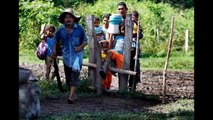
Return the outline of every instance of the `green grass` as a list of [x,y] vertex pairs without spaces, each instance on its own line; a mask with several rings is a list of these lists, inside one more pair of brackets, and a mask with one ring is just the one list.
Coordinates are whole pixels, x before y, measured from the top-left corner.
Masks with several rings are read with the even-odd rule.
[[170,114],[160,113],[132,113],[128,112],[126,113],[122,112],[104,113],[106,112],[86,113],[74,113],[74,112],[66,114],[56,114],[49,116],[43,116],[38,120],[194,120],[193,114],[195,113],[191,111],[176,111],[178,112],[168,113]]
[[[189,71],[193,71],[194,69],[194,54],[190,52],[189,53],[173,52],[174,53],[170,53],[169,61],[168,62],[168,66],[167,70]],[[140,59],[141,67],[142,70],[163,70],[165,65],[166,58],[166,54],[149,54],[143,53]]]
[[[169,63],[168,61],[168,66],[167,70],[174,70],[189,71],[193,71],[194,69],[194,54],[190,52],[188,53],[174,52],[170,54]],[[163,70],[164,68],[165,63],[166,59],[166,54],[154,54],[142,53],[142,55],[140,58],[141,70]],[[24,51],[26,52],[19,53],[19,62],[29,63],[36,64],[44,64],[44,61],[40,60],[36,57],[35,53],[31,51]],[[86,58],[85,57],[84,62],[88,62],[88,58]],[[62,62],[59,63],[62,64]]]
[[22,52],[19,51],[19,62],[25,63],[38,64],[44,63],[44,61],[43,60],[39,60],[36,55],[35,52],[36,51],[32,51],[26,50]]

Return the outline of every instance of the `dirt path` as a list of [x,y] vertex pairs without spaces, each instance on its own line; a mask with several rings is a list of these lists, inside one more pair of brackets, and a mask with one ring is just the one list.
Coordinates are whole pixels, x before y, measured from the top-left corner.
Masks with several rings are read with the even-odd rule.
[[[72,111],[77,112],[144,112],[144,111],[148,112],[161,111],[158,109],[151,109],[156,105],[162,102],[158,99],[148,99],[144,97],[131,98],[127,97],[122,97],[116,94],[112,94],[108,95],[96,96],[79,96],[78,101],[74,104],[67,104],[66,96],[58,98],[51,98],[42,100],[41,103],[42,115],[47,114],[64,113]],[[194,99],[194,72],[189,72],[171,71],[167,73],[166,81],[167,80],[167,92],[166,101],[174,101],[180,98],[185,98]],[[142,71],[141,76],[141,82],[137,86],[137,92],[140,92],[146,95],[161,95],[162,87],[162,71]],[[27,68],[32,70],[36,76],[41,77],[46,72],[42,63],[41,65],[35,64],[26,64],[20,63],[20,66]],[[118,82],[117,77],[113,77],[111,89],[116,91],[118,88]],[[60,66],[60,74],[63,81],[64,79],[63,66]],[[87,69],[83,69],[80,77],[86,77],[87,73]]]

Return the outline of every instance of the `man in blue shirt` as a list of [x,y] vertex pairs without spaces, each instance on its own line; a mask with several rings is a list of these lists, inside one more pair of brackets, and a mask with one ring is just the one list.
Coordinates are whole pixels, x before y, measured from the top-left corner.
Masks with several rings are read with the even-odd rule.
[[[60,40],[62,41],[62,45],[63,45],[62,49],[63,55],[63,61],[65,74],[66,80],[66,84],[69,86],[70,92],[69,96],[67,100],[69,104],[72,104],[76,98],[75,92],[79,84],[80,69],[74,69],[76,64],[75,59],[78,58],[78,62],[81,70],[82,62],[83,64],[84,47],[87,45],[88,41],[84,28],[80,25],[78,23],[81,18],[80,16],[76,16],[71,8],[67,8],[60,14],[59,18],[58,18],[60,23],[62,23],[62,24],[58,29],[55,34],[54,38],[55,45],[54,43],[53,57],[55,57],[57,56],[56,51],[56,47]],[[75,65],[74,63],[75,61]]]

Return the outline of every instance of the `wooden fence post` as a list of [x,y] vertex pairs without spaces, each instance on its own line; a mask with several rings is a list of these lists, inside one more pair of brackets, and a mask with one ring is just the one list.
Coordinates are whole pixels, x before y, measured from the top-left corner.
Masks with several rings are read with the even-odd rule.
[[186,30],[185,37],[185,52],[189,51],[188,50],[188,30]]
[[90,80],[93,87],[94,88],[96,88],[98,96],[99,95],[103,94],[102,93],[102,81],[101,77],[99,73],[101,66],[101,46],[97,43],[96,38],[96,36],[94,26],[94,15],[90,15],[86,17],[86,21],[88,29],[89,43],[89,63],[93,63],[97,65],[96,69],[92,67],[88,67],[88,76],[89,82]]
[[[87,30],[88,30],[89,46],[89,63],[93,63],[96,64],[95,49],[95,45],[94,47],[95,42],[95,38],[94,25],[94,15],[88,15],[86,18]],[[96,69],[91,67],[88,67],[88,78],[90,82],[90,85],[94,88],[96,89]]]
[[173,35],[174,21],[174,16],[172,16],[171,24],[170,35],[168,49],[166,59],[164,68],[163,73],[163,96],[162,103],[165,103],[166,89],[166,77],[167,73],[166,75],[169,60],[171,50],[172,44]]
[[96,70],[96,75],[98,76],[96,76],[97,94],[100,95],[101,95],[103,91],[101,90],[103,89],[102,86],[102,78],[99,73],[102,65],[101,49],[101,45],[96,41],[96,36],[95,38],[95,45],[93,46],[95,46],[96,64],[97,65]]
[[[132,14],[128,14],[126,15],[125,26],[125,47],[124,45],[125,50],[123,56],[123,61],[122,66],[123,64],[122,69],[125,70],[129,70],[130,66],[130,61],[131,53],[130,55],[131,51],[130,53],[131,49],[131,45],[133,32],[131,31],[133,31],[133,27]],[[120,74],[122,75],[118,75],[120,76],[119,83],[119,89],[120,91],[125,90],[127,90],[128,79],[128,75],[124,74]]]
[[160,40],[160,27],[158,25],[157,30],[157,41],[159,44]]
[[[140,45],[139,40],[139,33],[140,25],[140,21],[137,21],[137,32],[136,45],[136,49],[135,58],[134,56],[135,60],[134,63],[135,61],[134,66],[134,71],[137,72],[138,60],[139,60],[138,56],[139,52],[139,43]],[[132,86],[130,87],[132,87],[132,91],[135,92],[136,86],[135,87],[137,76],[136,78],[136,74],[133,78]]]

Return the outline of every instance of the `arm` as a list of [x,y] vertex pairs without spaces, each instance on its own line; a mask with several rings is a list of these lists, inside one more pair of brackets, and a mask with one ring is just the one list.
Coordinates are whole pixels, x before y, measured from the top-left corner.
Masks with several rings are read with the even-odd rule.
[[80,52],[88,43],[87,44],[84,40],[83,43],[81,45],[77,46],[75,50],[78,52]]
[[59,30],[60,29],[58,29],[55,34],[53,38],[54,44],[52,56],[54,58],[58,57],[57,56],[57,47],[59,44],[60,37]]
[[[142,34],[143,30],[141,26],[140,24],[139,26],[139,39],[142,39],[143,37],[143,32]],[[134,33],[133,36],[133,38],[136,38],[137,37],[137,33]]]
[[114,45],[114,35],[111,33],[109,33],[109,39],[107,40],[109,44],[109,48],[112,49]]
[[142,34],[143,30],[141,25],[139,25],[139,39],[142,39],[143,37],[143,32]]

